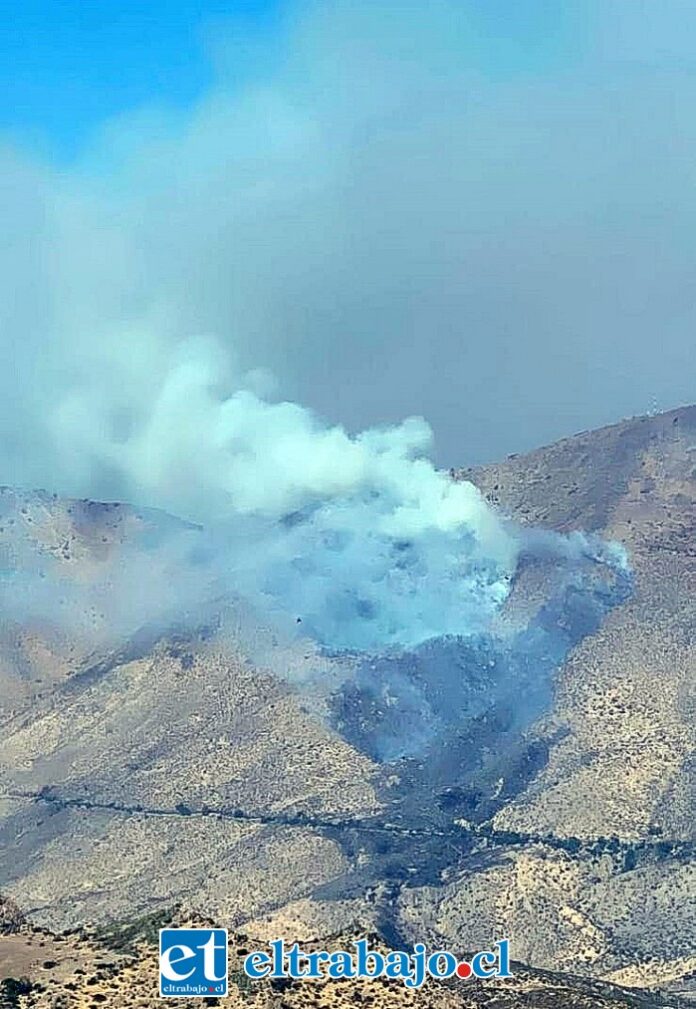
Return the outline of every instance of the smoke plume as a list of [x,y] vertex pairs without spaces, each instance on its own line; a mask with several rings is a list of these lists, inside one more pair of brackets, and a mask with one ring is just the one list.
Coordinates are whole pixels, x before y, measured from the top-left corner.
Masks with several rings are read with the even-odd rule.
[[413,418],[396,427],[369,430],[352,437],[339,427],[327,427],[299,404],[264,401],[240,379],[237,387],[222,350],[211,340],[193,340],[179,347],[166,367],[148,373],[142,390],[115,374],[115,362],[100,367],[97,386],[84,385],[64,394],[46,425],[57,454],[68,452],[73,473],[89,488],[92,474],[105,474],[121,496],[202,524],[215,540],[216,569],[224,567],[228,586],[263,604],[282,600],[285,609],[298,615],[309,633],[331,647],[378,649],[392,645],[409,646],[437,635],[482,630],[506,596],[519,549],[514,534],[488,507],[473,484],[453,482],[427,459],[432,434],[423,420]]
[[[533,346],[537,370],[507,366],[506,320],[495,317],[496,341],[486,335],[493,303],[507,303],[490,277],[506,276],[510,312],[519,319],[511,293],[511,262],[546,273],[528,229],[528,196],[542,186],[538,228],[550,234],[567,208],[562,188],[535,181],[543,142],[563,125],[546,78],[496,82],[472,61],[477,32],[457,4],[439,0],[399,18],[370,3],[304,4],[291,9],[274,69],[233,89],[226,77],[223,42],[218,49],[220,84],[186,117],[148,110],[110,125],[76,165],[57,169],[6,145],[0,156],[6,242],[0,271],[3,372],[0,378],[0,472],[5,483],[74,497],[127,501],[165,511],[204,528],[178,536],[163,566],[122,553],[120,574],[96,575],[92,587],[102,621],[124,633],[139,622],[194,608],[220,589],[296,623],[326,649],[422,657],[424,643],[456,639],[469,656],[495,649],[492,628],[525,553],[550,555],[568,573],[559,598],[588,591],[588,564],[621,573],[626,558],[586,540],[524,533],[490,509],[472,483],[452,481],[432,463],[432,431],[420,416],[394,421],[406,395],[439,413],[447,402],[447,446],[473,458],[499,446],[483,432],[506,412],[511,389],[553,388],[547,331]],[[6,613],[39,613],[66,599],[64,613],[78,613],[80,588],[61,580],[54,563],[19,552],[1,586]],[[555,662],[573,644],[570,636],[553,648],[537,627],[505,643],[504,692],[509,694],[531,639]],[[521,182],[516,195],[507,195],[505,165],[514,161]],[[553,165],[568,170],[568,151],[554,148]],[[527,130],[515,109],[521,100],[533,114]],[[504,249],[502,235],[510,235],[521,257]],[[587,258],[576,235],[572,262]],[[418,709],[424,691],[410,685]],[[302,392],[310,407],[291,401]]]

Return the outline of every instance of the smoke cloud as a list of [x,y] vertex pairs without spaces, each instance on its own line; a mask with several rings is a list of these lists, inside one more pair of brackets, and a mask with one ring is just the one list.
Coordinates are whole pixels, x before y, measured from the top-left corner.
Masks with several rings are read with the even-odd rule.
[[396,427],[368,430],[351,438],[342,428],[323,425],[307,409],[289,402],[266,402],[243,383],[237,389],[223,352],[211,339],[183,343],[160,371],[149,371],[142,387],[117,379],[113,364],[96,388],[78,387],[63,396],[48,427],[57,452],[70,455],[72,473],[88,487],[93,474],[104,474],[128,498],[201,523],[217,537],[217,567],[224,556],[229,586],[257,600],[284,600],[319,640],[334,647],[371,648],[413,644],[439,634],[478,630],[485,625],[506,596],[519,549],[513,532],[490,510],[473,484],[452,482],[426,459],[432,435],[425,421],[413,418]]
[[[289,616],[327,648],[373,651],[413,649],[432,639],[486,635],[510,590],[522,552],[534,550],[531,540],[491,511],[472,484],[451,481],[434,466],[431,428],[416,413],[434,417],[442,461],[474,460],[561,434],[570,428],[647,407],[650,390],[680,398],[688,370],[674,367],[690,347],[689,304],[671,311],[657,363],[648,342],[666,299],[674,306],[672,281],[681,251],[669,249],[656,267],[653,247],[674,224],[685,161],[661,159],[658,180],[641,175],[639,154],[659,138],[645,138],[634,86],[620,69],[600,75],[599,37],[611,47],[613,5],[600,25],[593,5],[581,8],[594,40],[577,42],[576,24],[561,17],[553,38],[534,37],[505,59],[482,6],[439,1],[396,9],[362,2],[292,5],[276,38],[261,45],[255,73],[233,81],[237,41],[221,32],[213,45],[220,83],[186,115],[147,108],[108,125],[75,165],[56,167],[6,144],[0,155],[5,237],[0,268],[3,371],[0,381],[0,471],[5,482],[80,497],[129,501],[164,510],[207,527],[195,549],[230,591]],[[594,562],[621,571],[626,559],[596,550],[583,539],[538,538],[536,544],[575,572],[595,550]],[[643,81],[653,132],[684,126],[683,150],[692,143],[686,103],[660,128],[661,91]],[[13,598],[41,608],[44,596],[31,589],[38,567]],[[618,195],[630,160],[633,195]],[[661,81],[676,87],[678,72],[660,66]],[[638,364],[636,382],[626,389],[623,370]],[[678,225],[687,247],[693,232],[687,216]],[[518,58],[528,42],[536,55],[530,63]],[[635,211],[659,191],[653,212]],[[154,593],[166,599],[167,568]],[[646,288],[657,296],[646,312]]]
[[435,459],[443,467],[499,457],[594,425],[692,399],[694,211],[691,167],[696,160],[693,57],[694,9],[678,0],[652,5],[585,1],[571,5],[539,5],[523,19],[506,1],[385,5],[340,0],[333,4],[291,3],[274,36],[252,37],[233,23],[212,25],[207,35],[218,84],[187,112],[144,108],[107,123],[73,164],[57,166],[6,143],[0,157],[4,241],[0,256],[2,353],[9,365],[0,379],[3,471],[9,483],[76,485],[96,496],[124,496],[108,471],[75,478],[76,452],[56,451],[45,430],[73,385],[88,385],[96,400],[112,375],[143,390],[183,340],[213,333],[242,372],[265,368],[276,376],[278,397],[301,403],[352,432],[415,414],[427,417],[436,434]]

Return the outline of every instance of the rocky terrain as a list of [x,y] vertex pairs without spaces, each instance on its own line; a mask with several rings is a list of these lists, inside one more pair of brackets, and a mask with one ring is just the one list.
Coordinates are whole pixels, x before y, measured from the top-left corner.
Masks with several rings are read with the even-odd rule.
[[[8,613],[0,631],[0,890],[18,903],[31,923],[13,954],[35,978],[35,943],[59,941],[36,929],[97,928],[180,905],[259,941],[285,934],[303,941],[343,933],[377,932],[392,944],[421,940],[466,951],[508,935],[516,960],[529,966],[511,988],[431,992],[426,1005],[566,1006],[673,1005],[689,995],[696,966],[695,773],[696,407],[580,435],[499,464],[453,474],[473,481],[505,514],[530,527],[594,532],[625,545],[631,557],[633,590],[576,644],[557,670],[545,709],[523,726],[504,705],[462,714],[461,723],[417,757],[380,760],[369,743],[385,714],[358,691],[346,721],[343,659],[322,655],[307,641],[280,642],[261,626],[250,649],[233,600],[178,630],[161,618],[141,627],[126,613],[118,640],[77,590],[70,604],[71,633],[49,607]],[[74,587],[97,577],[107,586],[125,549],[145,535],[156,566],[164,517],[119,505],[103,506],[5,490],[0,499],[0,557],[5,573],[39,563],[54,565]],[[553,567],[534,559],[522,567],[502,619],[514,626],[548,597]],[[340,1005],[341,994],[324,990],[245,993],[246,1005]],[[108,1005],[133,1003],[133,963],[110,967]],[[93,1005],[80,980],[65,1004],[47,990],[26,994],[24,1005]],[[374,1002],[407,1006],[407,993],[388,989]]]
[[[517,965],[513,978],[506,981],[429,981],[416,992],[395,981],[305,982],[284,980],[251,982],[242,971],[242,960],[250,946],[247,935],[230,935],[229,994],[225,998],[181,999],[176,1003],[188,1009],[197,1009],[202,1005],[218,1005],[241,1009],[298,1009],[309,1006],[341,1009],[357,1005],[381,1009],[424,1008],[433,1009],[585,1009],[688,1009],[688,1004],[674,996],[661,996],[575,976],[544,972]],[[24,924],[0,936],[0,1005],[20,1009],[123,1009],[151,1009],[162,1004],[157,992],[156,930],[164,924],[201,925],[205,921],[164,914],[114,924],[90,934],[82,931],[58,936]],[[328,948],[345,948],[353,937],[345,935],[329,939]],[[385,952],[388,947],[373,934],[370,945]]]
[[[580,643],[558,674],[552,708],[529,733],[545,749],[546,763],[524,789],[493,812],[491,827],[538,838],[497,851],[471,873],[464,864],[445,887],[402,891],[402,914],[420,931],[425,917],[451,941],[500,929],[512,936],[520,959],[542,966],[571,970],[581,965],[589,972],[634,985],[666,982],[693,972],[696,878],[693,859],[695,778],[694,749],[696,570],[696,409],[691,408],[584,434],[528,455],[469,474],[495,503],[521,521],[555,528],[596,530],[627,545],[634,573],[634,594],[610,614],[599,631]],[[570,849],[558,843],[573,838]]]

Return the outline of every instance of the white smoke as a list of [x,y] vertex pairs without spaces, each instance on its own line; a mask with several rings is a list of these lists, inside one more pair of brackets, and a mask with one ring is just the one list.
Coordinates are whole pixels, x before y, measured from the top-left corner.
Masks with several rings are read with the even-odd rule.
[[[524,410],[522,371],[550,389],[559,367],[546,332],[528,366],[528,337],[494,346],[478,325],[508,301],[516,321],[524,314],[489,278],[514,276],[546,246],[528,235],[529,207],[539,204],[544,241],[567,215],[568,199],[551,179],[566,179],[576,146],[549,149],[535,138],[560,135],[566,120],[547,101],[557,87],[487,85],[472,60],[477,36],[460,5],[440,0],[401,19],[370,3],[300,4],[289,24],[284,57],[266,77],[229,93],[224,81],[178,124],[152,112],[113,123],[83,162],[64,172],[0,151],[4,239],[0,253],[2,369],[0,376],[0,480],[68,495],[131,501],[168,510],[212,529],[230,588],[290,614],[325,644],[355,648],[409,647],[434,636],[482,631],[506,596],[517,565],[518,536],[490,510],[472,484],[452,482],[430,464],[431,431],[421,419],[353,434],[288,401],[299,387],[312,403],[340,400],[337,416],[394,416],[404,397],[450,402],[450,421],[475,402],[470,416],[479,426],[513,399]],[[492,262],[482,236],[503,249],[513,234],[513,265],[502,256],[503,271]],[[553,289],[545,261],[541,266],[544,326]],[[448,435],[467,455],[479,451],[466,429]],[[520,96],[533,111],[530,140],[517,109]],[[499,173],[508,164],[520,175],[517,191]],[[276,396],[264,368],[274,363],[282,393]],[[527,150],[541,151],[538,161],[518,157]]]
[[[303,406],[272,398],[272,383],[263,371],[244,371],[235,360],[233,337],[184,338],[177,316],[137,277],[139,260],[131,231],[115,220],[108,200],[77,196],[73,187],[46,180],[46,229],[36,254],[35,290],[5,303],[5,347],[11,366],[4,373],[2,477],[6,482],[72,496],[128,501],[165,510],[211,529],[217,545],[216,577],[223,567],[228,589],[291,614],[322,642],[335,647],[370,648],[413,645],[435,635],[481,631],[505,597],[516,565],[516,541],[471,484],[451,482],[430,463],[431,431],[422,419],[351,435],[338,426],[325,425]],[[90,241],[99,241],[92,257],[87,253]]]
[[298,616],[306,630],[330,646],[377,649],[392,645],[409,646],[445,633],[469,633],[483,629],[506,596],[517,561],[517,541],[471,483],[452,481],[427,460],[432,435],[425,421],[414,417],[398,426],[349,435],[341,427],[328,427],[297,403],[264,401],[242,375],[237,380],[220,344],[199,338],[180,345],[162,370],[148,372],[148,383],[128,381],[129,356],[96,363],[94,379],[56,397],[54,412],[46,412],[44,436],[67,466],[62,481],[76,478],[82,489],[89,488],[93,474],[105,474],[120,493],[141,504],[162,508],[214,531],[232,589]]

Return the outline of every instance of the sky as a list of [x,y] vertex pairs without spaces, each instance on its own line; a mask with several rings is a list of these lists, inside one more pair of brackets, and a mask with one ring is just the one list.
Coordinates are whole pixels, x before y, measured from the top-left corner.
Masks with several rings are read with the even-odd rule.
[[[277,0],[180,0],[152,3],[72,0],[27,0],[0,23],[0,89],[5,98],[0,110],[2,126],[65,160],[73,159],[105,120],[144,104],[157,103],[176,108],[190,107],[214,84],[216,39],[237,38],[225,68],[240,82],[252,74],[260,46],[269,46],[292,7]],[[535,65],[550,55],[569,18],[551,0],[535,0],[523,10],[511,0],[469,3],[474,27],[482,43],[479,58],[504,73]],[[250,48],[258,51],[249,58]]]
[[213,67],[206,48],[206,34],[222,19],[233,18],[253,34],[269,32],[279,9],[275,0],[247,0],[206,2],[153,0],[146,4],[129,0],[119,3],[108,0],[27,0],[3,18],[0,27],[0,92],[5,96],[1,110],[3,128],[15,131],[26,142],[33,142],[64,160],[72,159],[106,119],[146,103],[158,102],[182,109],[196,101],[213,82]]
[[688,0],[528,0],[431,0],[418,3],[318,2],[88,3],[27,0],[2,19],[0,36],[0,203],[6,239],[0,252],[0,336],[4,358],[1,481],[52,481],[56,446],[42,432],[77,382],[94,385],[121,354],[153,375],[191,338],[213,337],[268,398],[296,400],[350,431],[422,414],[435,430],[435,458],[443,467],[489,460],[622,418],[693,401],[696,306],[696,7]]

